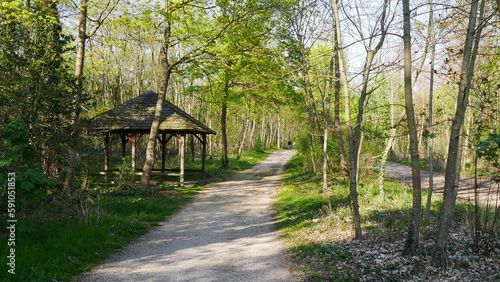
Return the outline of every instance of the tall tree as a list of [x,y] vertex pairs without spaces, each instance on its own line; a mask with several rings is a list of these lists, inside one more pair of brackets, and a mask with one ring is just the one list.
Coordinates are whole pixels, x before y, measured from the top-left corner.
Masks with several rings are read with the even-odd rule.
[[413,199],[412,214],[404,252],[407,253],[412,254],[419,245],[419,233],[421,217],[421,188],[420,163],[418,147],[417,127],[416,126],[413,101],[412,80],[412,74],[411,67],[412,63],[411,56],[411,13],[409,0],[403,0],[404,32],[403,36],[404,48],[404,82],[405,104],[410,140],[410,147],[412,174]]
[[[203,69],[209,83],[203,87],[206,92],[212,93],[212,95],[207,95],[210,101],[219,106],[220,112],[219,116],[220,126],[222,166],[228,169],[230,145],[228,124],[232,115],[234,120],[242,120],[243,132],[240,145],[241,150],[247,136],[245,132],[249,129],[251,112],[257,110],[255,105],[265,103],[268,107],[266,112],[271,113],[276,102],[280,100],[280,93],[279,84],[281,70],[279,49],[272,45],[273,36],[275,27],[273,16],[280,7],[272,1],[267,2],[242,1],[220,4],[221,12],[217,20],[222,23],[229,21],[237,16],[241,19],[225,34],[218,39],[216,44],[211,46],[204,57],[199,60],[198,66]],[[280,142],[278,137],[281,130],[279,126],[280,118],[275,125],[276,131],[276,142]]]
[[[193,61],[206,53],[209,47],[238,23],[243,20],[241,15],[235,15],[227,20],[217,25],[207,20],[213,15],[207,16],[209,12],[217,13],[217,8],[208,4],[203,1],[189,1],[165,0],[164,4],[164,8],[161,13],[164,18],[164,24],[160,59],[163,73],[161,88],[158,98],[147,144],[146,157],[141,178],[141,187],[145,189],[149,187],[151,172],[154,166],[155,156],[155,150],[163,105],[168,92],[170,79],[173,71],[177,69],[185,63]],[[198,19],[206,17],[207,21],[197,21]]]
[[434,165],[433,154],[434,156],[433,138],[434,138],[433,134],[434,112],[433,114],[434,92],[434,78],[435,62],[436,44],[434,28],[434,8],[433,1],[429,0],[429,35],[428,37],[431,42],[431,59],[429,86],[429,132],[428,141],[429,183],[427,200],[426,205],[424,218],[428,219],[430,215],[430,210],[433,192],[434,188],[433,186],[434,182],[433,177]]
[[168,86],[173,67],[179,63],[171,63],[169,58],[172,42],[172,37],[173,11],[172,2],[168,0],[165,0],[164,4],[165,8],[164,17],[165,15],[165,26],[163,32],[163,40],[160,58],[163,71],[163,74],[161,87],[154,113],[154,118],[151,127],[146,152],[146,158],[141,177],[141,187],[145,189],[149,188],[150,177],[154,166],[155,158],[155,150],[157,142],[159,126],[160,126],[161,117],[163,110],[163,105],[167,94]]
[[75,89],[73,97],[71,117],[71,129],[68,155],[66,166],[66,174],[63,186],[63,192],[69,195],[73,194],[74,188],[72,182],[74,179],[76,169],[80,160],[77,149],[80,139],[80,118],[81,104],[84,93],[84,68],[86,45],[87,40],[96,32],[116,6],[120,0],[109,0],[100,14],[97,19],[93,20],[97,23],[90,35],[87,31],[87,20],[89,17],[88,9],[89,4],[88,0],[81,0],[78,7],[79,15],[79,20],[76,47],[75,66],[74,76],[75,78]]
[[74,177],[75,171],[79,160],[75,148],[78,141],[80,107],[80,103],[83,90],[83,76],[85,52],[85,48],[87,37],[87,22],[88,0],[81,0],[79,8],[79,21],[77,41],[77,50],[75,64],[75,91],[73,103],[73,109],[71,119],[72,133],[71,142],[69,152],[69,156],[67,162],[66,173],[63,190],[67,194],[72,194],[73,192],[72,181]]
[[334,92],[334,109],[333,116],[334,130],[337,140],[339,149],[340,167],[343,178],[346,179],[349,174],[349,169],[346,155],[344,138],[342,133],[341,122],[341,115],[340,111],[341,99],[341,83],[340,60],[340,55],[339,51],[341,47],[338,41],[337,29],[334,23],[333,32],[333,50],[331,60],[331,67],[330,73],[333,85],[330,90]]
[[[435,264],[442,264],[446,263],[445,248],[448,238],[449,232],[453,217],[459,183],[461,166],[460,164],[462,148],[460,146],[462,128],[465,118],[466,110],[468,105],[469,95],[472,88],[472,79],[474,75],[475,63],[481,38],[481,31],[483,27],[482,21],[485,8],[485,0],[471,0],[470,5],[467,33],[463,49],[463,54],[455,113],[452,123],[445,174],[445,181],[443,203],[440,213],[439,228],[434,249],[433,260]],[[477,25],[479,13],[479,28]]]
[[[346,118],[348,130],[349,150],[349,162],[350,166],[349,175],[351,200],[353,201],[354,219],[356,231],[356,238],[361,238],[362,233],[361,230],[359,210],[357,212],[357,202],[359,179],[359,160],[362,146],[365,109],[368,102],[369,96],[374,90],[370,88],[374,68],[373,64],[376,56],[384,44],[389,28],[390,24],[394,18],[394,14],[390,14],[391,9],[389,0],[384,0],[379,14],[375,16],[375,24],[371,27],[366,28],[366,24],[361,17],[358,4],[355,5],[354,9],[357,15],[354,17],[346,17],[352,23],[361,39],[366,55],[364,59],[363,66],[361,73],[361,87],[356,109],[357,111],[354,127],[350,121],[350,102],[349,87],[345,65],[342,61],[346,58],[341,54],[339,55],[340,65],[341,79],[344,86],[344,93],[346,101]],[[338,11],[339,1],[333,0],[333,13],[338,37],[337,42],[341,42],[340,20]]]
[[328,68],[324,69],[325,56],[321,52],[312,54],[312,48],[320,42],[321,38],[327,31],[328,26],[314,21],[319,17],[323,18],[326,14],[324,8],[320,6],[320,1],[314,0],[297,0],[290,1],[283,18],[281,37],[286,48],[289,70],[295,74],[294,80],[289,82],[296,90],[295,103],[301,114],[300,118],[306,124],[301,131],[297,141],[299,151],[307,160],[307,168],[316,171],[321,170],[321,163],[326,164],[320,160],[325,158],[324,151],[319,148],[324,147],[325,139],[321,140],[325,133],[324,120],[329,113],[324,110],[330,107],[325,107],[326,97],[332,94],[325,91],[325,79],[317,79],[321,77],[327,77]]
[[353,210],[353,214],[355,231],[355,239],[362,239],[361,218],[358,197],[358,183],[357,148],[356,141],[354,137],[354,132],[351,124],[350,107],[350,102],[351,98],[346,66],[342,43],[342,35],[340,25],[339,0],[332,0],[333,10],[333,15],[335,23],[336,34],[337,38],[336,43],[340,47],[337,48],[339,60],[339,67],[345,102],[345,112],[349,149],[349,162],[350,166],[349,169],[350,191],[351,202]]

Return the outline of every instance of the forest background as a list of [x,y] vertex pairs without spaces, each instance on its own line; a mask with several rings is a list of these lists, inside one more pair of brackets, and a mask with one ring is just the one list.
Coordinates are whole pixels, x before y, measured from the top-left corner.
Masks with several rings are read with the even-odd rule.
[[[92,117],[152,89],[219,133],[208,140],[208,153],[212,158],[221,159],[221,167],[230,167],[229,155],[241,155],[244,151],[284,148],[290,140],[304,160],[303,170],[322,176],[324,192],[330,190],[329,182],[336,177],[348,181],[356,238],[362,238],[358,199],[359,183],[377,167],[383,172],[386,158],[410,162],[414,169],[413,220],[409,228],[407,251],[412,252],[417,248],[421,211],[419,173],[420,166],[447,172],[448,193],[442,211],[442,242],[436,245],[436,261],[447,239],[446,222],[455,205],[454,184],[461,170],[476,170],[485,175],[498,175],[500,89],[498,1],[392,1],[287,0],[209,1],[188,0],[142,1],[107,0],[103,1],[7,0],[0,3],[0,119],[2,131],[0,182],[7,184],[7,172],[16,171],[20,198],[27,213],[50,192],[70,198],[89,185],[89,172],[99,170],[102,159],[102,139],[88,130]],[[138,164],[145,168],[157,145],[141,138]],[[193,138],[186,154],[194,157],[201,152]],[[174,141],[168,149],[175,157],[177,148]],[[7,189],[2,189],[2,203],[7,203]],[[116,154],[116,165],[122,161]]]

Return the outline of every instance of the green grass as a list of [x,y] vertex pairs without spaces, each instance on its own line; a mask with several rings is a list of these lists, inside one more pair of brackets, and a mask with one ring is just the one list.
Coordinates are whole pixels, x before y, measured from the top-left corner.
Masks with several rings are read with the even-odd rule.
[[[74,199],[59,198],[54,195],[39,205],[29,218],[28,225],[24,227],[18,224],[16,238],[16,264],[15,275],[9,274],[6,259],[9,249],[7,245],[6,218],[2,217],[0,221],[0,255],[3,259],[0,265],[0,281],[54,281],[69,280],[74,276],[97,265],[113,251],[126,245],[172,214],[184,205],[203,187],[187,188],[159,184],[153,187],[153,191],[137,189],[137,184],[130,183],[126,185],[94,185],[94,189],[80,192]],[[222,175],[229,176],[232,172],[252,167],[270,154],[266,152],[251,152],[231,161],[231,171],[220,170],[220,161],[214,160],[208,168],[209,172],[216,169]]]
[[[7,264],[0,265],[0,281],[39,281],[66,280],[79,273],[88,270],[97,264],[114,250],[122,247],[135,238],[147,232],[152,225],[156,225],[162,220],[184,205],[198,190],[194,188],[178,188],[178,193],[174,196],[164,196],[160,194],[137,190],[137,195],[118,195],[111,193],[98,196],[89,194],[87,199],[92,199],[92,204],[82,201],[73,207],[86,206],[86,213],[82,210],[68,218],[58,214],[58,218],[50,219],[50,213],[39,215],[31,220],[35,230],[31,232],[18,233],[16,237],[16,275],[7,274]],[[1,256],[6,257],[8,251],[5,244],[2,243]],[[7,241],[6,234],[1,233],[1,241]]]
[[[278,228],[284,233],[285,239],[289,242],[292,260],[297,270],[305,275],[307,281],[358,281],[361,277],[337,266],[339,262],[357,263],[352,258],[352,253],[345,244],[353,234],[353,227],[348,184],[339,180],[333,180],[329,183],[330,191],[322,191],[321,179],[315,175],[302,173],[301,164],[301,157],[297,155],[289,163],[285,177],[275,205],[275,212],[279,221]],[[375,185],[376,179],[362,179],[359,189],[359,198],[362,220],[362,228],[366,237],[389,241],[408,227],[412,195],[411,190],[399,184],[389,182],[385,182],[385,190],[382,194]],[[436,215],[436,205],[440,205],[438,200],[433,203],[433,215]]]

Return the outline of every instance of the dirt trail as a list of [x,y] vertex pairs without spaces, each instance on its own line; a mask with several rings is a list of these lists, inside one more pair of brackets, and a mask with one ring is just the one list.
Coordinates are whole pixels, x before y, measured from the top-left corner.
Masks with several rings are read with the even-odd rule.
[[[481,202],[485,204],[496,205],[500,204],[499,183],[488,179],[480,179],[478,184],[479,188],[479,198]],[[411,186],[411,167],[388,161],[387,163],[386,174],[395,180],[400,181],[407,186]],[[469,199],[474,199],[474,177],[461,177],[461,180],[459,184],[458,197]],[[442,193],[444,188],[445,178],[444,173],[439,173],[433,172],[433,183],[434,191],[438,193]],[[429,171],[421,170],[422,182],[422,188],[426,190],[429,186]]]
[[292,281],[296,280],[289,268],[285,257],[286,247],[275,230],[271,207],[279,187],[285,164],[296,152],[288,150],[275,152],[258,165],[235,175],[232,180],[211,185],[205,189],[186,207],[159,226],[104,262],[104,264],[79,277],[77,281]]

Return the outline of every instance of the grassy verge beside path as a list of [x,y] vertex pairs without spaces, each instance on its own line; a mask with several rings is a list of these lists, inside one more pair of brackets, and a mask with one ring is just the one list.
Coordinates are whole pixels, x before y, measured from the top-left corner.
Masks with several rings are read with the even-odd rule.
[[[458,204],[449,245],[448,267],[434,268],[431,261],[438,211],[441,202],[438,198],[433,202],[430,220],[424,222],[421,231],[421,244],[416,256],[403,256],[402,252],[409,224],[412,201],[412,190],[399,184],[386,182],[383,194],[375,184],[375,179],[361,179],[359,194],[364,240],[354,240],[353,225],[350,204],[348,183],[333,179],[329,184],[330,191],[322,191],[321,179],[315,175],[303,173],[301,157],[297,154],[289,164],[275,206],[278,226],[288,243],[291,260],[295,270],[300,273],[303,281],[479,281],[500,281],[500,227],[489,233],[480,244],[475,245],[472,239],[474,220],[474,208],[467,204]],[[497,222],[494,211],[486,211],[485,215],[490,216],[490,223]]]
[[[72,199],[58,198],[52,195],[33,211],[27,222],[17,224],[15,252],[15,274],[8,273],[6,260],[11,248],[7,244],[6,219],[2,218],[0,236],[0,254],[2,258],[0,268],[0,281],[65,281],[82,272],[88,270],[97,265],[113,251],[122,247],[148,231],[150,227],[158,224],[186,204],[202,187],[174,187],[160,184],[150,190],[140,190],[137,184],[123,185],[115,189],[109,185],[82,192]],[[268,156],[266,152],[253,152],[231,161],[233,171],[249,168]],[[217,172],[229,176],[228,172]]]

